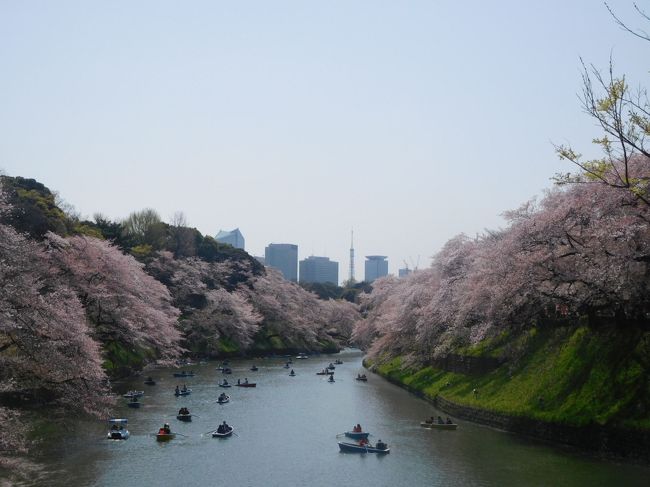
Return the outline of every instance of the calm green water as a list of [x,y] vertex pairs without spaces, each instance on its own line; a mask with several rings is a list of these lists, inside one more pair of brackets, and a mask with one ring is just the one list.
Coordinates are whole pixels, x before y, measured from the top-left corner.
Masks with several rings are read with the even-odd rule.
[[[127,442],[105,440],[106,427],[103,423],[79,421],[70,424],[70,435],[44,446],[47,471],[32,485],[65,486],[181,486],[185,487],[221,485],[242,486],[329,486],[337,485],[407,486],[649,486],[650,469],[604,462],[462,421],[457,431],[431,431],[418,426],[422,418],[439,414],[429,404],[369,373],[367,384],[353,380],[362,371],[360,352],[349,350],[338,355],[345,363],[337,366],[333,385],[315,373],[337,357],[325,356],[293,361],[296,377],[290,377],[280,358],[255,361],[260,368],[258,372],[249,371],[252,361],[234,362],[230,383],[247,376],[258,388],[219,388],[216,383],[223,378],[215,363],[190,367],[200,374],[193,378],[174,379],[171,370],[158,370],[152,374],[159,384],[145,387],[140,379],[120,386],[120,392],[129,388],[146,389],[142,408],[136,411],[121,404],[116,416],[128,417],[131,437]],[[336,434],[349,429],[358,422],[374,435],[373,442],[380,438],[390,444],[391,454],[382,456],[339,453]],[[173,430],[184,435],[168,443],[157,443],[152,435],[167,420]],[[224,420],[234,426],[238,436],[227,439],[215,439],[206,434]],[[190,424],[177,421],[175,416],[180,406],[187,406],[196,417]],[[177,398],[173,395],[174,385],[184,382],[194,391],[189,397]],[[232,398],[226,406],[213,403],[224,389]]]

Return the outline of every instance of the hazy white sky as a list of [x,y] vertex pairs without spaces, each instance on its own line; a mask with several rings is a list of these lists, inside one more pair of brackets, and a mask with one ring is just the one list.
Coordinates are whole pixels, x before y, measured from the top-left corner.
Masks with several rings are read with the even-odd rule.
[[[35,178],[59,193],[87,217],[99,211],[117,220],[145,207],[155,208],[165,220],[180,209],[202,233],[214,235],[219,229],[241,228],[250,253],[261,256],[268,242],[299,244],[300,259],[315,253],[340,261],[340,280],[347,278],[350,229],[355,228],[357,278],[363,278],[363,255],[387,254],[393,274],[410,258],[424,266],[444,242],[459,232],[472,234],[504,225],[500,215],[551,186],[551,175],[571,168],[556,158],[552,144],[570,141],[585,153],[598,131],[579,107],[580,57],[605,69],[611,51],[619,71],[627,73],[632,84],[648,84],[648,45],[617,28],[602,2],[591,0],[530,2],[514,1],[196,1],[0,1],[0,168],[9,175]],[[613,0],[608,4],[633,26],[643,26],[630,1]]]

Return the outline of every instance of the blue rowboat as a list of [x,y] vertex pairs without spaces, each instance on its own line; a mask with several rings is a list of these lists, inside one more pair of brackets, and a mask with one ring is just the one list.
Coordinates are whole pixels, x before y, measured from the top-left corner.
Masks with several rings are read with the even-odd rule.
[[356,453],[371,453],[386,454],[390,452],[390,450],[386,444],[380,444],[381,448],[377,448],[377,445],[373,446],[368,444],[369,445],[362,446],[357,444],[344,442],[338,442],[339,447],[341,452]]
[[348,431],[343,434],[347,437],[350,438],[357,440],[363,439],[367,439],[369,435],[369,432],[358,432]]

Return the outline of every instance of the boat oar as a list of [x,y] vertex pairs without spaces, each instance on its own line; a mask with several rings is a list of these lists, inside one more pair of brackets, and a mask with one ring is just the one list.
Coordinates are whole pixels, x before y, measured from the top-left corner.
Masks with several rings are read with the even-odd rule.
[[335,436],[337,437],[343,436],[346,434],[344,433],[340,433]]
[[209,430],[209,431],[202,433],[202,435],[209,434],[213,433],[215,430]]
[[232,434],[237,437],[239,437],[239,436],[236,432],[232,431]]
[[172,434],[174,434],[179,435],[184,437],[188,437],[188,435],[185,435],[181,433],[176,433],[178,432]]

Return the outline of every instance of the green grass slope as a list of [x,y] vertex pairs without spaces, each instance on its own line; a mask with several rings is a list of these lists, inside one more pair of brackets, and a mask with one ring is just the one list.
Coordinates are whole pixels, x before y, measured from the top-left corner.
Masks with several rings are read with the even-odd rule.
[[515,337],[505,334],[498,338],[461,351],[468,356],[500,356],[506,359],[503,365],[492,371],[470,375],[449,372],[431,367],[412,368],[404,367],[400,357],[386,362],[377,361],[377,372],[420,392],[430,398],[440,397],[458,404],[514,416],[521,416],[542,421],[577,426],[592,424],[644,429],[650,429],[650,382],[648,373],[650,369],[650,333],[639,330],[590,329],[584,326],[543,330],[535,328]]

